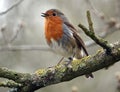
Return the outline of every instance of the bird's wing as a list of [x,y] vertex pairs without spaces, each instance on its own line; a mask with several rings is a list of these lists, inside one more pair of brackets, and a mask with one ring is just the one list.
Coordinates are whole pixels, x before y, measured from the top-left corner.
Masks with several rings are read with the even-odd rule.
[[86,49],[85,45],[83,41],[79,35],[77,31],[73,26],[74,25],[69,24],[71,23],[65,22],[64,24],[68,26],[71,30],[73,33],[73,35],[79,48],[81,49],[81,46],[83,50],[87,56],[89,55]]

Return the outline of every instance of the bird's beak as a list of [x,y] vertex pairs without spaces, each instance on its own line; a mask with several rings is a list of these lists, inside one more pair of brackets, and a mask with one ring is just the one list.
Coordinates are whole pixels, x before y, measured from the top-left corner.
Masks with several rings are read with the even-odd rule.
[[50,16],[48,14],[44,13],[43,12],[41,16],[44,17]]

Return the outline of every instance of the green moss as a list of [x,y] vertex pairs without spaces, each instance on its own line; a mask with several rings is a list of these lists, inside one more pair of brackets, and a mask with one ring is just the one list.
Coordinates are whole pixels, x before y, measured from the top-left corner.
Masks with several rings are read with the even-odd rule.
[[71,63],[73,70],[73,71],[77,71],[79,67],[83,67],[87,65],[86,64],[85,61],[89,59],[91,56],[87,56],[81,59],[73,60],[72,65]]
[[58,70],[61,72],[65,72],[66,68],[65,67],[61,65],[57,65],[56,68]]
[[90,57],[91,59],[91,55],[90,55],[88,56],[87,56],[83,58],[81,58],[85,61],[89,59]]
[[107,44],[109,42],[101,38],[99,38],[100,42],[104,42],[102,43]]
[[56,73],[55,78],[61,78],[66,70],[68,68],[62,65],[58,65],[56,66],[55,67]]
[[103,49],[100,49],[96,52],[99,53],[103,52]]
[[73,62],[71,64],[74,72],[75,71],[78,69],[80,62],[80,60],[73,60]]
[[40,76],[46,74],[46,70],[44,69],[40,69],[36,71],[35,70],[35,74],[36,74]]
[[104,50],[103,49],[99,49],[95,54],[94,56],[95,56],[103,52]]

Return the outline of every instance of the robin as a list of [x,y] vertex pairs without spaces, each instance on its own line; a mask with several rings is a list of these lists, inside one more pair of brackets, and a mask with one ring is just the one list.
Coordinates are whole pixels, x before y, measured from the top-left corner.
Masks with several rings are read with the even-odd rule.
[[[53,52],[62,56],[66,58],[68,58],[69,62],[67,63],[70,64],[73,59],[73,58],[80,59],[84,57],[84,56],[85,53],[88,57],[88,53],[85,47],[85,45],[83,41],[79,35],[77,31],[73,25],[69,22],[67,18],[60,10],[55,9],[52,9],[48,10],[44,13],[42,13],[42,17],[45,17],[45,36],[47,43],[51,48]],[[93,75],[91,74],[87,74],[86,77],[92,77],[93,79]],[[83,53],[84,51],[84,54]]]

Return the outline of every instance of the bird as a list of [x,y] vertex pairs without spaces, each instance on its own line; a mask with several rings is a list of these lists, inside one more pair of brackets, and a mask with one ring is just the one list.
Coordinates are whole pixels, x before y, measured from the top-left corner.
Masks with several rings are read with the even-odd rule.
[[[50,47],[52,51],[56,54],[58,54],[62,56],[63,58],[61,59],[66,58],[68,58],[68,64],[70,64],[72,62],[73,58],[80,59],[84,57],[85,55],[87,56],[89,55],[86,49],[85,44],[81,37],[80,37],[79,33],[75,28],[69,21],[68,19],[64,14],[64,13],[57,9],[51,9],[47,10],[44,14],[43,12],[41,16],[45,18],[45,38],[47,43]],[[89,77],[93,78],[93,76],[91,72],[90,74],[86,74],[87,79]]]

